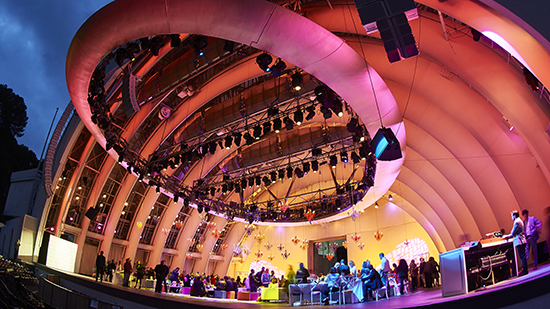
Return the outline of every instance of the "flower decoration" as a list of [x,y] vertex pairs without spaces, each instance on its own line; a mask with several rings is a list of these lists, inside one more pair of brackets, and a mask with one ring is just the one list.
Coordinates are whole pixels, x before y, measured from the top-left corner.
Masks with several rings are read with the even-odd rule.
[[223,250],[221,251],[225,251],[228,247],[228,245],[227,244],[223,244],[219,247]]
[[349,244],[349,243],[347,240],[343,242],[342,245],[343,247],[347,249],[347,248]]
[[349,237],[356,242],[357,242],[361,239],[361,235],[356,233],[353,234]]
[[309,220],[311,225],[311,222],[315,215],[315,211],[313,211],[310,209],[308,209],[307,212],[304,213],[304,215],[308,220],[308,222]]
[[322,243],[315,243],[315,248],[316,246],[317,250],[320,250],[321,246],[322,248]]
[[187,253],[186,256],[186,258],[190,260],[191,258],[192,260],[192,254],[191,253]]
[[264,233],[260,233],[256,234],[254,238],[261,244],[262,242],[265,238],[266,237]]
[[277,247],[278,250],[281,251],[286,247],[282,244],[279,244]]
[[383,236],[383,232],[382,232],[378,230],[378,232],[377,230],[374,234],[374,238],[378,241],[380,241],[381,240]]
[[268,250],[270,250],[273,246],[273,244],[269,242],[268,242],[263,246]]
[[183,226],[183,222],[180,220],[179,220],[175,222],[175,225],[177,229],[179,229]]
[[332,250],[335,251],[337,250],[340,245],[337,243],[335,242],[334,241],[331,245]]
[[267,256],[267,258],[270,262],[271,261],[276,257],[272,254],[271,254]]
[[355,222],[358,217],[360,216],[361,212],[356,210],[354,207],[351,211],[352,212],[348,211],[348,216],[349,214],[354,222]]
[[305,251],[307,249],[309,245],[309,241],[308,240],[305,240],[301,241],[301,242],[299,246],[301,249]]
[[287,212],[286,211],[289,207],[289,205],[287,201],[283,201],[285,202],[281,202],[279,205],[279,209],[283,212]]
[[196,247],[198,251],[201,251],[202,250],[204,246],[202,244],[198,244]]
[[211,233],[211,235],[215,238],[219,238],[221,236],[221,232],[217,229],[213,229]]
[[263,252],[259,250],[258,249],[255,253],[255,256],[259,259],[263,256]]
[[187,238],[187,240],[189,243],[193,243],[193,239],[191,238]]
[[364,248],[365,244],[366,243],[361,242],[363,243],[358,243],[357,245],[360,250],[362,250]]
[[164,228],[163,227],[161,231],[164,235],[168,235],[168,234],[170,231],[170,229]]
[[330,253],[326,254],[326,258],[330,261],[334,258],[334,255],[333,254],[329,252]]
[[140,229],[143,227],[143,223],[140,221],[139,220],[136,224],[139,230]]
[[295,246],[296,245],[300,242],[300,239],[296,236],[294,236],[291,240],[292,244],[293,242]]
[[321,221],[320,224],[323,229],[326,229],[328,227],[329,223],[328,221],[324,220],[325,221]]
[[211,229],[216,227],[217,224],[215,222],[211,221],[209,222],[208,222],[206,226],[208,228],[206,229]]
[[244,255],[248,255],[251,251],[249,248],[245,247],[242,249],[242,251]]
[[281,256],[286,260],[290,255],[290,251],[289,253],[286,249],[285,251],[281,253]]

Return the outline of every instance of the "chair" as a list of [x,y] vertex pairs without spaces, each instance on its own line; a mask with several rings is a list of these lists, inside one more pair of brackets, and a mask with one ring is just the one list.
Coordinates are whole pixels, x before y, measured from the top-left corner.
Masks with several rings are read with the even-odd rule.
[[319,284],[314,282],[314,283],[311,284],[311,289],[310,294],[311,300],[310,305],[313,305],[315,296],[318,296],[319,298],[319,305],[322,305],[322,294],[320,289]]
[[[303,301],[303,293],[302,289],[299,284],[294,284],[296,285],[290,285],[289,288],[289,294],[293,296],[294,296],[298,295],[300,300],[300,305],[302,305]],[[294,306],[293,297],[291,297],[289,301],[291,306]],[[294,286],[295,287],[291,289],[292,286]]]
[[384,286],[380,288],[375,290],[374,292],[376,300],[376,301],[380,300],[378,299],[379,297],[379,293],[383,291],[385,294],[386,299],[389,299],[388,291],[386,286]]

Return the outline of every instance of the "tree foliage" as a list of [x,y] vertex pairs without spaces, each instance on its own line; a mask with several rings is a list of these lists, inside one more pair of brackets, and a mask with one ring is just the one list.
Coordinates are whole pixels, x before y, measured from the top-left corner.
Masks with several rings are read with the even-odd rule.
[[9,88],[4,84],[0,84],[0,130],[4,132],[6,130],[10,132],[13,137],[22,137],[28,120],[27,113],[27,108],[24,102],[23,98],[13,92],[13,90]]

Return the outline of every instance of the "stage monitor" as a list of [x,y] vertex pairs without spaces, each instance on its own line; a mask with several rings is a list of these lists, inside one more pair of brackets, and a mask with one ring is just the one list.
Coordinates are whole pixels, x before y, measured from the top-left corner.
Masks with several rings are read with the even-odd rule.
[[391,129],[382,127],[378,131],[374,137],[371,142],[371,146],[377,159],[381,161],[390,161],[402,158],[402,155],[399,142]]
[[77,244],[68,241],[52,235],[50,235],[49,240],[48,248],[47,249],[46,266],[62,270],[69,272],[74,272],[76,258],[78,246]]

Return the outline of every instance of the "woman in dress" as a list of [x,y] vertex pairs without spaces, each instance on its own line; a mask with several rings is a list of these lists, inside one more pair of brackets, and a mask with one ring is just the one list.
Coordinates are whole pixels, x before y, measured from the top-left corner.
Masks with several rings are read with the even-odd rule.
[[116,265],[116,267],[113,280],[113,284],[120,285],[122,285],[123,281],[123,275],[122,277],[123,270],[121,261],[118,261]]

